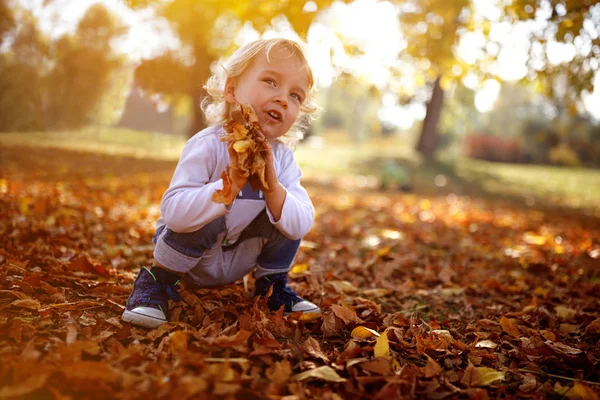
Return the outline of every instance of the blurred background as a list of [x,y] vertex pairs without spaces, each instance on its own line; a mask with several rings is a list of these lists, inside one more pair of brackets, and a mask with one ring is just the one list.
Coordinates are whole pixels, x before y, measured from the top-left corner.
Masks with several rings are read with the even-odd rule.
[[318,103],[323,109],[311,123],[295,153],[307,179],[327,185],[368,190],[419,192],[484,190],[495,195],[515,194],[531,205],[541,201],[562,206],[600,210],[600,45],[600,0],[415,0],[381,1],[230,0],[0,0],[0,146],[44,146],[165,159],[176,161],[186,140],[205,126],[199,104],[203,96],[202,84],[238,46],[261,37],[281,36],[306,39],[318,87]]

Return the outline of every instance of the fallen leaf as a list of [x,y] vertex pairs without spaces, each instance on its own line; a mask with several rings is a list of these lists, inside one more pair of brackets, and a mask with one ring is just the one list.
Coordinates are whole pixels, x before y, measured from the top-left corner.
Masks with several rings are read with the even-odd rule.
[[491,368],[483,367],[476,367],[480,375],[480,379],[479,386],[486,386],[498,380],[505,380],[505,371],[497,371]]
[[353,323],[361,323],[363,322],[357,315],[355,310],[345,306],[335,304],[331,306],[331,308],[335,315],[345,322],[346,324]]
[[363,326],[359,326],[355,328],[351,331],[351,336],[358,338],[366,338],[375,337],[373,336],[380,337],[379,333],[369,328]]
[[464,372],[463,377],[460,382],[468,387],[478,386],[481,381],[481,376],[480,371],[469,362],[467,367]]
[[374,347],[374,357],[381,357],[390,358],[390,352],[389,339],[387,333],[387,328],[378,338]]
[[521,336],[519,329],[515,326],[511,320],[503,316],[502,316],[499,321],[502,328],[504,332],[508,333],[511,336],[516,338]]
[[589,387],[580,382],[575,382],[572,388],[567,392],[565,396],[570,399],[591,400],[599,400],[599,397],[592,388]]
[[23,308],[36,311],[40,309],[41,305],[39,301],[31,298],[26,298],[28,299],[19,299],[12,302],[11,305],[18,308]]
[[438,375],[442,373],[442,369],[440,365],[433,359],[431,357],[427,356],[428,360],[427,364],[422,369],[423,372],[426,378],[431,378]]
[[481,348],[489,348],[493,349],[497,347],[498,345],[494,342],[490,340],[484,340],[477,342],[476,347]]
[[292,379],[296,380],[301,381],[308,379],[316,379],[325,381],[330,382],[344,382],[347,380],[344,378],[339,376],[336,371],[332,368],[328,366],[322,366],[317,368],[302,372],[293,376]]
[[307,313],[303,313],[299,318],[300,321],[307,321],[307,322],[322,318],[322,314],[321,313],[309,312],[305,312]]
[[579,349],[575,348],[562,343],[557,342],[553,342],[548,340],[544,342],[545,344],[556,352],[568,355],[577,355],[582,353],[583,352]]
[[566,307],[562,306],[558,306],[554,308],[560,318],[566,321],[572,320],[576,315],[577,311],[573,309]]
[[329,359],[321,349],[319,342],[315,339],[309,336],[302,345],[302,349],[310,355],[316,358],[318,358],[327,363],[329,362]]

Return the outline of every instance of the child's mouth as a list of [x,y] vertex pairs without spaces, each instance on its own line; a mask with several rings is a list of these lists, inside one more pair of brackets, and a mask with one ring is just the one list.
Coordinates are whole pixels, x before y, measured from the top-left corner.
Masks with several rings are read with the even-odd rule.
[[273,110],[267,111],[267,113],[268,116],[270,121],[273,121],[280,122],[282,118],[282,116],[280,112]]

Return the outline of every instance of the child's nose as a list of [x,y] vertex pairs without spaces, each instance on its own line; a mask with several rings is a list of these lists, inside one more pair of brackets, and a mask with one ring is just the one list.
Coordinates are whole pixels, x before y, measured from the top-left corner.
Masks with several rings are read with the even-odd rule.
[[279,104],[285,109],[287,109],[288,105],[285,95],[279,94],[275,96],[274,101]]

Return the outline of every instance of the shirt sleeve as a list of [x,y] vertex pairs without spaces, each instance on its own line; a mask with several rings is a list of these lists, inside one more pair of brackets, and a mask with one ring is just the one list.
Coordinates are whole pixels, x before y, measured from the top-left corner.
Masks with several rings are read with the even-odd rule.
[[300,183],[302,174],[300,169],[295,160],[292,149],[284,147],[282,156],[278,173],[278,179],[286,191],[286,197],[283,206],[280,219],[276,221],[267,206],[267,213],[271,223],[279,229],[282,234],[291,239],[295,240],[300,239],[310,231],[314,220],[314,208],[306,190]]
[[[219,142],[218,135],[209,135],[191,138],[184,148],[175,170],[169,187],[162,197],[161,206],[161,214],[166,225],[173,231],[182,233],[195,231],[201,228],[218,217],[227,214],[230,208],[223,204],[212,202],[212,196],[215,191],[223,188],[223,181],[220,177],[219,161]],[[218,180],[215,176],[211,183],[211,177],[218,173]]]

